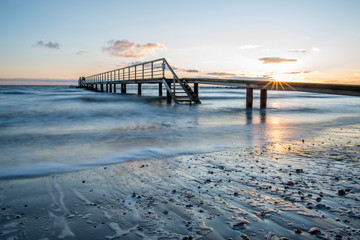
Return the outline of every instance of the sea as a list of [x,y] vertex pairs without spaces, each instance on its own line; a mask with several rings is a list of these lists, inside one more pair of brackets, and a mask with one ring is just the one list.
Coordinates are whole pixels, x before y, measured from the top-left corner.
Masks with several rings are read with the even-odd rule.
[[[199,86],[199,96],[202,103],[193,105],[168,104],[165,97],[158,97],[158,85],[143,85],[142,96],[137,96],[137,85],[128,85],[126,94],[97,92],[65,86],[0,86],[0,179],[40,176],[84,169],[96,166],[156,158],[163,158],[183,154],[192,154],[212,152],[230,149],[246,148],[295,139],[309,138],[329,129],[360,123],[360,98],[356,97],[288,91],[268,91],[268,106],[265,110],[259,107],[259,92],[254,89],[254,107],[247,110],[245,104],[246,94],[244,89],[204,86]],[[165,88],[162,95],[166,96]]]

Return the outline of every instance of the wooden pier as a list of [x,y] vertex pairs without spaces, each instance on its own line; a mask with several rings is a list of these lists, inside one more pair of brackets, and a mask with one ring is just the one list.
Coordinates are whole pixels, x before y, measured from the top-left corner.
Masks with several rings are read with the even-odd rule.
[[[185,103],[190,104],[197,103],[201,103],[199,96],[199,84],[229,86],[246,89],[246,108],[253,108],[253,90],[257,88],[260,92],[260,108],[266,108],[267,104],[267,90],[278,91],[296,91],[355,96],[360,96],[360,85],[331,84],[292,82],[280,82],[258,81],[231,79],[197,78],[179,78],[174,71],[165,58],[155,60],[146,62],[85,77],[79,77],[79,87],[102,92],[111,92],[116,93],[119,85],[121,93],[125,94],[127,90],[127,84],[137,84],[138,88],[138,95],[142,95],[142,84],[157,84],[159,88],[159,96],[162,96],[163,85],[167,91],[167,101],[171,102],[172,99],[175,103]],[[193,88],[189,85],[193,85]]]

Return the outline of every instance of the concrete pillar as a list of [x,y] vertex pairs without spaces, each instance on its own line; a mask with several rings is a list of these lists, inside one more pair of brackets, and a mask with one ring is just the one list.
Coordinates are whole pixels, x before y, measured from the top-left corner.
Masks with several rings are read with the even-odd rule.
[[[169,92],[167,90],[167,103],[171,103],[172,98]],[[171,90],[171,82],[168,82],[168,86],[170,87]]]
[[138,95],[142,95],[142,84],[140,83],[138,83]]
[[267,89],[261,89],[260,92],[260,108],[266,108],[267,106]]
[[194,83],[194,93],[195,93],[198,98],[199,96],[199,85],[198,87],[199,84],[198,83]]
[[126,91],[126,84],[121,84],[121,93],[124,93],[125,95]]
[[159,96],[162,96],[163,95],[162,88],[162,83],[159,83]]
[[246,108],[252,108],[253,106],[253,88],[246,88]]

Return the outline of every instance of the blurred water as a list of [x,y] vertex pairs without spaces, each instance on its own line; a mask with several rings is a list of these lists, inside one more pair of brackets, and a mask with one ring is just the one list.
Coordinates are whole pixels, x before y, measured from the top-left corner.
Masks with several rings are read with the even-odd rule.
[[266,143],[310,136],[326,129],[360,122],[360,98],[341,96],[294,92],[268,92],[268,108],[260,111],[258,91],[254,91],[254,109],[245,110],[245,90],[235,89],[200,87],[200,97],[202,104],[189,106],[185,105],[167,104],[166,99],[156,96],[158,92],[157,86],[147,85],[143,87],[143,96],[137,96],[137,87],[129,85],[127,95],[94,92],[78,89],[71,89],[66,86],[0,86],[0,178],[48,174],[85,168],[90,166],[181,154],[208,152],[231,148],[249,147]]

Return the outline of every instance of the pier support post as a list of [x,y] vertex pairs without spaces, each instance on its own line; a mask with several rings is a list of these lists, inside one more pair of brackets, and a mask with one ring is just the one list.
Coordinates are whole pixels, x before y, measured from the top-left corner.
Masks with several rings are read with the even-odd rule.
[[163,95],[162,88],[162,83],[159,83],[159,96],[162,96]]
[[246,88],[246,108],[252,108],[253,106],[253,88]]
[[109,87],[107,83],[106,85],[106,92],[110,91],[109,90]]
[[142,84],[140,83],[138,83],[138,95],[142,95]]
[[[171,103],[172,98],[169,92],[167,91],[166,90],[167,94],[167,103]],[[168,82],[168,86],[170,87],[171,90],[171,82]]]
[[198,83],[194,83],[194,93],[195,93],[198,98],[199,96],[199,85],[198,87],[199,84]]
[[267,89],[260,89],[260,108],[266,108],[267,106]]
[[116,93],[116,84],[113,85],[114,89],[114,93]]
[[121,93],[127,94],[126,93],[126,84],[121,84]]
[[112,84],[108,84],[110,85],[109,88],[109,92],[112,93]]
[[99,84],[101,85],[100,89],[101,87],[101,92],[105,91],[104,90],[104,88],[103,84]]

